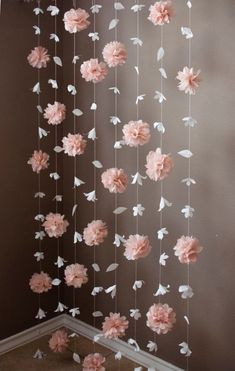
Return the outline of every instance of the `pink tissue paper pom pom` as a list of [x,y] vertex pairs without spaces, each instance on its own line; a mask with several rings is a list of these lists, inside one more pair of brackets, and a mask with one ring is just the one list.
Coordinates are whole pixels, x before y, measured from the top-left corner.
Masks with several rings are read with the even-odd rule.
[[125,316],[120,317],[120,313],[114,313],[110,312],[109,317],[105,317],[105,319],[102,325],[102,328],[105,338],[112,339],[116,339],[125,336],[125,330],[128,328],[129,322],[127,321]]
[[193,68],[184,67],[183,70],[184,71],[179,71],[177,77],[175,78],[179,80],[179,82],[178,87],[180,91],[184,91],[186,95],[187,94],[193,95],[195,94],[201,80],[199,76],[199,75],[201,71],[199,70],[196,72],[195,73]]
[[31,165],[32,167],[33,172],[35,172],[39,174],[41,170],[47,169],[49,165],[49,156],[47,153],[43,152],[40,149],[39,151],[35,150],[32,156],[28,161],[27,164]]
[[102,365],[105,363],[106,359],[99,353],[93,353],[95,354],[90,354],[85,357],[82,366],[83,366],[82,371],[105,371],[105,369]]
[[80,8],[76,9],[72,9],[66,12],[63,19],[65,27],[65,30],[69,32],[70,33],[74,33],[79,32],[86,29],[90,24],[89,20],[88,22],[89,14],[83,9]]
[[116,41],[114,41],[109,43],[104,47],[102,54],[103,54],[104,61],[108,64],[109,67],[115,67],[123,65],[126,62],[127,58],[127,52],[123,43]]
[[88,223],[87,227],[84,229],[83,236],[84,241],[86,245],[90,246],[99,245],[105,241],[103,240],[107,237],[108,233],[108,230],[106,224],[101,220],[94,220],[90,223]]
[[196,262],[198,257],[198,255],[203,249],[203,248],[200,244],[199,240],[197,238],[186,236],[182,236],[182,237],[178,239],[175,247],[174,248],[175,252],[175,256],[177,256],[180,262],[183,263],[189,263]]
[[70,134],[70,132],[67,136],[62,139],[64,153],[74,157],[77,155],[80,155],[84,153],[86,147],[87,141],[83,139],[83,136],[79,134]]
[[129,260],[136,260],[140,258],[144,258],[144,257],[148,256],[152,248],[149,241],[148,236],[146,236],[137,234],[135,235],[130,235],[129,237],[124,244],[125,248],[124,256]]
[[149,310],[146,315],[147,317],[147,321],[146,323],[148,327],[159,335],[163,334],[167,334],[170,330],[172,330],[173,325],[176,321],[176,315],[172,308],[167,304],[163,304],[159,303],[157,304],[153,304],[149,309]]
[[146,159],[147,162],[145,166],[147,167],[146,173],[149,177],[151,179],[155,181],[162,180],[166,178],[170,173],[173,167],[173,161],[170,155],[171,154],[163,154],[162,155],[160,147],[159,149],[158,147],[156,151],[150,151]]
[[77,263],[76,264],[72,264],[67,266],[64,273],[65,273],[65,279],[67,286],[72,286],[75,288],[79,288],[84,284],[88,282],[87,272],[87,268],[83,267],[85,266]]
[[66,115],[66,108],[64,104],[58,102],[54,102],[54,104],[48,104],[46,110],[45,108],[44,118],[48,120],[48,124],[55,125],[61,124],[65,119]]
[[61,353],[65,351],[68,347],[69,343],[69,339],[68,334],[65,330],[61,329],[63,330],[58,330],[53,333],[49,341],[49,346],[52,351],[56,353]]
[[29,282],[30,287],[33,292],[39,294],[46,292],[48,292],[52,287],[52,280],[50,276],[42,271],[40,272],[42,273],[34,273],[31,278]]
[[163,25],[170,22],[173,16],[174,11],[173,13],[172,1],[168,0],[169,1],[161,1],[157,2],[149,7],[150,13],[148,19],[149,20],[156,26],[157,25]]
[[148,123],[141,121],[143,120],[139,120],[137,121],[131,121],[123,127],[123,135],[124,133],[123,139],[128,146],[132,147],[136,147],[139,145],[143,145],[149,142],[150,138],[150,128]]
[[50,214],[46,215],[44,223],[42,225],[45,229],[45,230],[49,237],[55,237],[57,238],[62,236],[66,231],[69,224],[67,220],[64,220],[64,215],[62,215],[58,213],[48,213]]
[[83,62],[83,63],[80,68],[81,73],[83,78],[88,82],[91,82],[96,83],[100,82],[105,78],[108,73],[108,70],[106,64],[103,62],[98,63],[98,59],[90,59],[90,60]]
[[110,168],[103,172],[101,176],[101,180],[105,188],[109,190],[112,193],[122,193],[126,190],[128,183],[128,178],[123,169],[114,168]]
[[42,68],[46,68],[47,67],[47,63],[50,61],[50,57],[48,54],[48,50],[45,48],[41,46],[38,46],[34,48],[28,56],[27,58],[28,62],[32,67],[40,69]]

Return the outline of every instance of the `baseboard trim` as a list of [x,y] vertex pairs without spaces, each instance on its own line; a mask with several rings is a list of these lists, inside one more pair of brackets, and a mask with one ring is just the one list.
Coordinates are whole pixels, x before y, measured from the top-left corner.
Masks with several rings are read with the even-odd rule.
[[[50,333],[61,327],[65,327],[72,331],[77,333],[93,341],[94,336],[101,333],[99,330],[89,325],[66,314],[61,315],[30,328],[22,332],[0,341],[0,355],[31,342],[37,340],[37,339]],[[155,369],[157,371],[183,371],[183,370],[149,353],[142,350],[138,352],[135,351],[132,346],[121,340],[109,340],[102,337],[98,343],[114,352],[120,351],[125,357],[147,368]]]

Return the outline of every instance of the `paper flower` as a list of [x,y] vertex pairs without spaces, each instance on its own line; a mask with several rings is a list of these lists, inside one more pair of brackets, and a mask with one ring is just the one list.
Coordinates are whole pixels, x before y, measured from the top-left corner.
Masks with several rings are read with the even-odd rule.
[[62,215],[58,213],[48,213],[50,214],[46,215],[44,223],[42,225],[45,229],[45,231],[48,235],[50,237],[55,237],[57,238],[62,236],[66,231],[69,224],[67,220],[64,220],[64,215]]
[[102,365],[105,363],[106,359],[99,353],[93,353],[95,354],[90,354],[85,357],[82,365],[83,367],[82,371],[105,371],[105,369]]
[[48,292],[52,287],[52,280],[50,276],[42,271],[40,272],[42,273],[34,273],[31,278],[29,282],[30,287],[33,292],[39,294],[46,292]]
[[65,120],[66,114],[66,108],[64,104],[60,103],[55,101],[54,104],[48,104],[47,107],[44,111],[44,118],[48,120],[48,124],[55,125],[57,125],[61,123]]
[[49,156],[47,153],[43,152],[40,149],[39,151],[35,150],[31,157],[28,161],[27,164],[31,165],[32,167],[33,172],[35,172],[39,174],[41,170],[47,169],[49,165],[48,160],[49,160]]
[[87,268],[84,267],[84,265],[81,265],[77,263],[76,264],[72,264],[67,266],[64,273],[65,273],[65,281],[67,285],[68,286],[72,286],[75,288],[79,288],[84,284],[88,282],[87,272]]
[[128,328],[129,322],[127,321],[125,316],[120,317],[120,313],[114,313],[110,312],[109,317],[105,317],[105,319],[102,325],[102,328],[105,338],[112,339],[116,339],[125,336],[125,330]]
[[79,32],[86,29],[90,24],[89,20],[88,22],[89,14],[83,9],[80,8],[76,9],[72,9],[66,12],[63,19],[65,27],[65,30],[69,32],[70,33],[74,33]]
[[108,230],[106,224],[101,220],[93,220],[90,224],[89,222],[86,228],[85,228],[83,233],[83,237],[85,244],[89,246],[100,245],[108,235]]
[[74,157],[77,155],[80,155],[84,153],[86,146],[87,142],[83,137],[82,135],[78,134],[70,134],[70,132],[67,136],[62,139],[64,153]]
[[98,59],[91,59],[84,62],[83,63],[80,68],[81,73],[83,78],[88,82],[91,82],[96,83],[100,82],[105,78],[108,73],[108,70],[106,64],[103,62],[98,63]]
[[123,139],[128,146],[132,147],[136,147],[139,145],[143,145],[149,142],[150,138],[150,129],[149,124],[142,121],[143,120],[139,120],[137,121],[131,121],[123,127],[123,135],[124,133]]
[[161,1],[157,2],[149,7],[150,13],[148,19],[149,20],[156,26],[157,25],[163,25],[170,22],[172,18],[173,14],[173,12],[172,1],[168,0],[166,1]]
[[151,246],[149,241],[148,236],[146,236],[137,234],[135,235],[130,235],[128,239],[126,240],[124,244],[125,248],[124,256],[129,260],[137,260],[137,259],[146,257],[150,252],[152,247]]
[[41,46],[38,46],[34,48],[28,56],[27,59],[29,64],[34,68],[39,68],[37,69],[45,68],[47,67],[47,63],[50,61],[50,57],[48,54],[48,50],[45,48]]
[[102,54],[103,54],[104,61],[108,64],[109,67],[115,67],[123,65],[126,62],[127,58],[127,52],[123,43],[116,41],[114,41],[109,43],[104,47]]
[[172,329],[173,325],[176,321],[176,315],[172,308],[167,304],[163,304],[159,303],[160,304],[153,304],[149,309],[149,310],[146,315],[147,317],[147,321],[146,323],[148,327],[159,335],[162,334],[166,334]]
[[201,80],[199,76],[200,72],[200,70],[199,70],[196,72],[195,73],[193,68],[184,67],[183,70],[184,71],[179,71],[177,77],[175,78],[179,80],[179,82],[178,87],[180,91],[184,91],[187,94],[194,95],[198,87]]
[[158,147],[156,151],[150,151],[146,159],[147,162],[145,166],[147,167],[146,173],[149,177],[151,179],[155,181],[162,180],[166,178],[170,173],[172,169],[173,165],[172,157],[168,154],[163,154],[162,155],[160,147],[159,149]]
[[113,168],[111,168],[106,170],[106,171],[102,173],[101,180],[105,188],[109,190],[111,194],[112,193],[122,193],[126,190],[128,183],[128,178],[123,169]]
[[49,341],[49,346],[52,351],[57,353],[57,352],[61,353],[65,351],[68,347],[69,343],[69,339],[68,334],[65,330],[56,330],[52,335],[52,336]]
[[174,248],[175,252],[175,256],[177,256],[180,262],[183,263],[187,263],[196,262],[198,257],[198,255],[203,249],[203,248],[200,244],[199,240],[197,238],[186,236],[182,236],[182,237],[178,239],[175,247]]

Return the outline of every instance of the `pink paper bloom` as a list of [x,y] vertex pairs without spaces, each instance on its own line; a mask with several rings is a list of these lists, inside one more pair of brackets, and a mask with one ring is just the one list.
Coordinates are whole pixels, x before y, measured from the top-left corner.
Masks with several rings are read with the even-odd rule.
[[72,9],[68,11],[64,14],[64,19],[63,19],[65,27],[65,30],[69,32],[70,33],[74,33],[79,32],[86,29],[90,24],[89,20],[88,22],[89,14],[83,9],[80,8],[76,9]]
[[65,351],[68,347],[69,343],[69,339],[68,334],[65,330],[56,330],[52,335],[52,336],[49,341],[49,346],[52,351],[56,353],[58,352],[61,353]]
[[65,120],[66,114],[66,108],[64,104],[58,102],[54,102],[54,104],[48,104],[46,110],[45,108],[44,118],[48,120],[48,124],[55,125],[57,125],[61,123]]
[[126,190],[128,183],[128,178],[123,169],[111,168],[103,172],[101,178],[103,184],[105,188],[109,190],[112,193],[122,193]]
[[105,317],[105,319],[102,325],[102,328],[105,338],[112,339],[116,339],[125,336],[125,330],[128,328],[129,322],[127,321],[125,316],[120,317],[120,313],[114,313],[110,312],[109,317]]
[[76,264],[72,264],[67,266],[64,273],[65,273],[65,279],[67,286],[72,286],[75,288],[79,288],[84,284],[88,282],[87,272],[87,268],[84,267],[84,265],[81,265],[77,263]]
[[48,160],[49,160],[49,156],[47,153],[43,152],[40,149],[39,151],[35,150],[31,158],[28,160],[27,164],[31,165],[32,167],[33,172],[35,172],[39,174],[41,170],[47,169],[49,165]]
[[146,323],[148,327],[159,335],[168,333],[172,328],[174,323],[176,322],[176,315],[172,308],[167,304],[163,304],[159,303],[160,304],[153,304],[149,309],[149,310],[146,315],[147,317],[147,321]]
[[45,230],[49,237],[55,237],[57,238],[62,236],[66,231],[69,224],[67,220],[64,220],[64,215],[58,214],[60,213],[49,213],[46,217],[44,222],[42,225],[45,229]]
[[108,230],[106,224],[101,220],[93,220],[90,224],[89,222],[87,226],[84,230],[83,234],[83,238],[85,242],[86,245],[90,246],[99,245],[105,241],[103,240],[107,237],[108,233]]
[[148,236],[146,236],[137,234],[135,235],[130,235],[129,237],[124,244],[125,248],[124,256],[129,260],[137,260],[137,259],[146,257],[150,252],[152,247],[151,246],[149,241]]
[[149,7],[150,13],[148,18],[155,26],[158,25],[163,25],[170,22],[172,18],[173,14],[173,12],[172,1],[168,0],[166,1],[161,1],[157,2]]
[[83,62],[83,63],[80,68],[81,73],[83,78],[88,82],[92,82],[95,83],[101,82],[106,76],[108,72],[108,70],[106,64],[103,62],[98,63],[98,59],[90,59],[90,60]]
[[30,65],[35,68],[42,69],[40,68],[45,68],[47,67],[47,63],[50,61],[50,57],[48,54],[48,50],[41,46],[37,46],[39,47],[35,47],[28,56],[27,59]]
[[52,280],[48,274],[41,271],[41,273],[34,273],[31,278],[29,282],[30,287],[33,292],[39,294],[46,292],[48,292],[52,287]]
[[82,371],[105,371],[105,369],[102,365],[105,363],[106,359],[99,353],[93,353],[95,354],[90,354],[85,357],[83,363],[83,367]]
[[184,91],[187,95],[188,92],[190,95],[194,95],[196,91],[196,90],[199,86],[199,84],[201,80],[199,76],[200,72],[200,70],[199,70],[196,72],[195,73],[193,68],[184,67],[183,70],[184,71],[179,71],[177,77],[175,78],[179,80],[179,82],[178,87],[180,91]]
[[148,123],[142,122],[142,120],[138,120],[140,121],[130,121],[128,124],[124,125],[123,130],[122,130],[124,135],[123,139],[128,146],[132,147],[136,147],[139,145],[143,145],[149,142],[150,138],[150,128]]
[[83,136],[79,134],[71,134],[69,133],[67,137],[65,137],[62,139],[64,152],[70,156],[76,157],[74,156],[79,155],[80,155],[84,153],[86,147],[87,141],[83,139]]
[[200,244],[199,240],[197,238],[186,236],[182,236],[182,237],[178,239],[175,247],[174,248],[175,252],[175,256],[177,256],[180,262],[183,263],[187,263],[196,262],[198,257],[198,255],[203,249],[203,248]]
[[146,173],[149,177],[151,179],[155,181],[162,180],[166,178],[170,173],[172,169],[173,165],[172,157],[168,154],[163,154],[162,155],[160,147],[159,149],[158,147],[156,151],[150,151],[146,159],[147,162],[145,166],[147,167]]
[[104,61],[107,63],[109,67],[114,67],[124,65],[127,59],[127,52],[124,45],[120,42],[116,41],[115,41],[108,43],[104,48],[102,53],[103,55]]

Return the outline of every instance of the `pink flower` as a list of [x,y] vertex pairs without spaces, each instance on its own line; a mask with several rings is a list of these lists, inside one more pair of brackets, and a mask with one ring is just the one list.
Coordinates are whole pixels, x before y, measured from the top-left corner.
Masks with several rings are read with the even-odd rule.
[[110,67],[114,67],[119,66],[125,64],[125,63],[127,59],[127,52],[124,45],[120,42],[116,41],[114,41],[109,43],[104,47],[103,52],[103,56],[104,60],[108,65]]
[[129,322],[127,321],[125,316],[120,317],[120,313],[114,313],[110,312],[109,317],[105,317],[105,319],[102,325],[102,328],[105,338],[112,339],[116,339],[125,336],[125,330],[128,328]]
[[175,256],[177,256],[180,262],[183,263],[187,263],[196,262],[198,257],[198,255],[203,249],[203,248],[200,244],[199,240],[193,237],[185,236],[183,236],[177,240],[177,244],[174,248],[175,252]]
[[85,243],[85,244],[89,246],[100,245],[108,235],[108,232],[106,224],[101,220],[94,220],[90,223],[88,223],[87,227],[84,229],[83,236]]
[[49,213],[46,217],[44,222],[42,225],[45,229],[45,230],[49,237],[55,237],[57,238],[62,236],[66,231],[69,224],[67,220],[64,220],[64,215],[62,215],[58,213]]
[[146,173],[149,177],[151,179],[155,181],[162,180],[166,178],[170,173],[172,169],[173,165],[172,157],[168,154],[163,154],[162,155],[160,147],[159,149],[158,147],[156,151],[150,151],[146,159],[147,162],[145,166],[147,167]]
[[172,1],[168,0],[166,1],[161,1],[157,2],[149,7],[150,13],[148,18],[155,26],[158,25],[165,25],[163,24],[168,23],[171,21],[173,14],[173,12]]
[[123,169],[111,168],[103,172],[101,178],[103,184],[105,188],[109,190],[112,193],[122,193],[126,190],[128,183],[128,178]]
[[37,46],[39,47],[35,47],[28,56],[27,59],[29,63],[32,67],[40,69],[44,67],[45,68],[47,67],[47,63],[50,61],[50,57],[48,54],[48,50],[41,46]]
[[163,304],[159,303],[160,304],[153,304],[149,309],[149,310],[146,315],[147,317],[147,325],[151,330],[155,332],[159,335],[168,333],[172,328],[174,323],[176,322],[176,315],[172,308],[167,304]]
[[41,271],[41,273],[34,273],[31,278],[29,282],[30,287],[33,292],[39,294],[46,292],[48,292],[52,287],[52,280],[48,274]]
[[86,29],[90,24],[89,20],[88,22],[89,14],[83,9],[80,8],[76,9],[72,9],[68,11],[64,14],[64,19],[63,19],[65,26],[65,30],[69,32],[70,33],[74,33],[79,32]]
[[46,110],[45,108],[44,118],[48,120],[48,124],[55,125],[57,125],[61,123],[65,120],[66,114],[66,109],[65,105],[58,102],[54,102],[54,104],[48,104]]
[[49,156],[47,153],[43,152],[40,149],[39,151],[35,150],[31,158],[28,160],[27,164],[31,165],[32,167],[33,172],[35,172],[39,174],[41,170],[47,169],[49,165],[48,160],[49,160]]
[[85,357],[83,363],[83,367],[82,371],[105,371],[105,368],[101,365],[107,360],[99,353],[93,353],[95,354],[90,354]]
[[150,252],[152,248],[149,241],[148,236],[142,236],[138,234],[134,235],[130,235],[129,237],[124,244],[125,248],[124,256],[129,260],[137,260],[137,259],[146,257]]
[[148,123],[142,122],[142,120],[138,120],[140,121],[130,121],[128,124],[124,125],[123,130],[122,130],[124,135],[123,139],[128,146],[132,147],[136,147],[139,145],[143,145],[149,142],[150,138],[150,128]]
[[87,141],[83,139],[83,136],[79,134],[71,134],[69,133],[67,137],[65,137],[62,139],[64,152],[70,156],[76,157],[74,156],[79,155],[80,155],[84,153],[86,147]]
[[200,70],[199,70],[196,72],[195,73],[193,68],[184,67],[183,70],[184,71],[179,71],[177,77],[175,78],[179,80],[179,82],[178,87],[180,91],[184,91],[187,95],[188,92],[190,95],[194,95],[196,91],[196,90],[199,86],[199,84],[201,80],[199,76],[200,72]]
[[103,62],[98,63],[98,59],[90,59],[90,60],[83,62],[83,63],[80,68],[81,73],[83,78],[88,82],[92,81],[93,83],[97,83],[102,81],[106,76],[108,72],[108,70],[106,64]]
[[72,286],[75,288],[79,288],[84,284],[88,282],[87,272],[87,268],[84,267],[84,265],[81,265],[77,263],[76,264],[72,264],[67,266],[65,270],[65,279],[67,286]]
[[52,334],[52,336],[49,341],[49,346],[52,351],[57,353],[57,352],[61,353],[66,350],[67,347],[68,349],[69,342],[68,333],[64,330],[58,330]]

